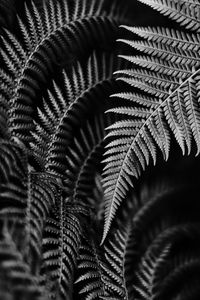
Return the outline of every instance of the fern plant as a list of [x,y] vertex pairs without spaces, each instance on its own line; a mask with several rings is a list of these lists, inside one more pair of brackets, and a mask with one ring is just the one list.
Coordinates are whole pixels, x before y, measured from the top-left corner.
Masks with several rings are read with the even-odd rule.
[[[0,84],[0,299],[83,300],[109,299],[132,300],[199,299],[200,248],[199,203],[199,177],[195,173],[199,167],[198,155],[200,151],[199,72],[199,23],[200,5],[198,0],[138,0],[138,7],[141,12],[145,3],[171,20],[171,27],[136,27],[134,21],[129,18],[131,5],[128,0],[125,5],[116,0],[83,0],[73,1],[69,0],[21,1],[18,6],[15,0],[0,3],[0,55],[1,59]],[[4,16],[10,5],[11,18]],[[119,43],[114,43],[121,33],[125,38],[118,39]],[[187,159],[181,155],[188,154]]]

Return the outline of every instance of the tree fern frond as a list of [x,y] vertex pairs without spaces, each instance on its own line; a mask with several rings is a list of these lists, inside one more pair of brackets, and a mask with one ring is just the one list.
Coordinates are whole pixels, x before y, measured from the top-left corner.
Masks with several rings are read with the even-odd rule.
[[168,16],[172,19],[176,21],[186,28],[194,31],[199,32],[200,30],[200,24],[199,20],[200,10],[200,5],[198,1],[199,0],[190,0],[192,1],[183,0],[175,1],[173,2],[169,0],[138,0],[141,2],[148,5],[162,13],[164,15]]
[[138,280],[138,284],[134,285],[134,289],[141,295],[141,299],[155,299],[156,297],[156,291],[154,291],[157,284],[156,280],[158,269],[164,264],[167,257],[169,255],[170,247],[168,244],[161,252],[159,255],[152,254],[150,250],[149,249],[143,258],[142,259],[140,267],[139,265],[139,270],[136,274],[136,276]]
[[[168,292],[173,285],[171,283],[160,296],[162,289],[173,271],[180,263],[175,263],[175,259],[179,259],[180,252],[182,253],[183,259],[187,259],[191,252],[194,259],[198,252],[199,228],[198,218],[196,223],[191,216],[190,212],[186,213],[182,212],[182,216],[180,216],[180,210],[176,208],[185,202],[187,198],[193,195],[194,186],[190,187],[190,180],[188,178],[182,178],[181,184],[176,180],[172,179],[169,174],[170,181],[166,180],[166,169],[165,171],[164,180],[160,181],[161,174],[158,172],[159,179],[155,180],[152,172],[150,176],[154,178],[148,185],[144,184],[140,185],[139,194],[131,199],[126,200],[127,205],[130,201],[133,205],[132,211],[133,215],[132,220],[132,227],[128,245],[127,245],[125,258],[126,282],[129,298],[144,299],[167,299]],[[162,260],[155,272],[153,271],[160,254],[165,252],[165,246],[167,248],[170,244],[170,254],[167,249],[167,259]],[[191,206],[191,202],[188,201],[186,211]]]
[[129,299],[126,286],[125,267],[125,257],[130,236],[131,236],[131,228],[132,230],[131,222],[127,222],[127,224],[122,225],[114,231],[113,238],[112,237],[103,245],[105,260],[102,265],[104,282],[105,286],[105,299]]
[[3,232],[3,239],[1,236],[0,245],[0,270],[1,286],[4,282],[4,288],[0,293],[4,292],[9,295],[10,299],[16,299],[20,297],[20,299],[26,299],[28,298],[36,300],[41,299],[48,299],[47,298],[42,287],[40,284],[39,278],[32,275],[28,264],[25,262],[23,257],[16,247],[16,246],[10,235],[6,229],[6,225],[4,225]]
[[[31,145],[31,147],[34,151],[36,159],[39,163],[41,170],[61,174],[66,171],[66,166],[68,163],[66,157],[66,149],[73,141],[73,132],[77,131],[80,124],[85,123],[84,118],[89,119],[90,117],[89,113],[90,109],[95,109],[97,115],[98,113],[98,109],[105,110],[105,109],[102,103],[102,109],[98,103],[101,98],[105,99],[109,88],[112,89],[112,71],[114,68],[114,64],[113,57],[109,55],[103,54],[101,58],[97,59],[95,53],[88,61],[85,68],[81,67],[79,63],[74,69],[71,76],[68,76],[64,71],[63,76],[63,83],[64,87],[62,90],[57,84],[53,83],[53,90],[48,92],[48,97],[44,101],[44,109],[38,109],[39,120],[37,124],[36,123],[37,133],[33,132],[34,141]],[[85,129],[90,134],[90,138],[97,141],[91,143],[95,146],[98,143],[104,138],[104,117],[98,117],[94,123],[95,127],[100,126],[100,130],[93,135],[91,131],[90,126]],[[84,143],[85,143],[84,131],[81,136]]]
[[92,237],[89,239],[83,236],[81,244],[79,251],[78,264],[78,271],[80,271],[80,274],[76,280],[76,284],[80,285],[79,294],[84,295],[84,299],[88,300],[99,299],[104,295],[104,288],[103,275],[101,267],[101,253]]
[[123,58],[141,67],[146,68],[152,71],[160,73],[166,75],[174,77],[183,78],[192,74],[191,69],[186,65],[179,65],[176,63],[172,63],[167,60],[162,60],[158,58],[139,56],[134,57],[132,56],[128,56],[120,55],[119,57]]
[[47,176],[40,174],[29,173],[27,187],[27,198],[26,221],[25,229],[26,235],[26,243],[27,245],[24,254],[29,263],[33,268],[34,272],[37,273],[40,271],[40,267],[36,269],[35,260],[39,260],[41,255],[42,241],[43,231],[45,226],[46,220],[49,215],[51,207],[54,205],[60,195],[59,190],[56,186],[52,179]]
[[[55,6],[52,0],[44,4],[43,10],[39,11],[34,3],[25,7],[26,23],[19,18],[19,25],[23,42],[21,44],[16,37],[6,30],[2,38],[4,44],[1,55],[4,60],[8,74],[11,74],[12,80],[6,83],[9,94],[6,99],[9,104],[7,116],[7,126],[12,136],[16,136],[25,142],[30,141],[30,136],[26,132],[33,128],[32,115],[34,107],[32,101],[39,89],[38,84],[38,77],[40,80],[40,85],[46,83],[57,61],[61,58],[66,51],[72,53],[74,47],[83,51],[91,47],[94,49],[94,44],[98,44],[111,36],[116,29],[116,23],[114,17],[109,16],[105,16],[101,8],[102,1],[93,1],[93,5],[87,5],[86,1],[83,2],[79,1],[75,3],[73,8],[65,1],[57,1]],[[2,89],[0,94],[3,94]]]
[[64,184],[67,191],[68,195],[74,199],[84,197],[88,197],[92,196],[92,191],[94,184],[94,175],[96,172],[96,168],[99,163],[102,150],[102,145],[105,134],[104,130],[106,121],[103,115],[93,117],[95,121],[87,122],[86,126],[81,129],[77,137],[74,138],[72,145],[67,149],[66,154],[67,161],[66,168],[66,179],[64,180]]
[[[168,291],[173,288],[172,287],[173,285],[174,289],[173,294],[179,294],[185,290],[185,288],[182,288],[181,284],[180,283],[182,280],[182,285],[186,281],[181,279],[188,274],[191,276],[195,275],[198,276],[200,263],[200,257],[195,257],[197,258],[192,258],[188,259],[179,266],[175,267],[177,268],[170,273],[163,281],[160,289],[158,295],[158,299],[164,298],[166,294],[166,291]],[[193,280],[194,287],[195,285],[196,287],[197,280]],[[189,284],[186,283],[186,290],[187,289]],[[177,285],[177,287],[175,287],[175,282]]]
[[33,273],[38,273],[40,267],[39,260],[42,242],[42,235],[44,224],[49,213],[50,208],[55,202],[55,196],[57,191],[57,187],[47,175],[37,174],[32,173],[29,168],[26,151],[19,144],[2,141],[1,143],[0,160],[0,172],[1,176],[0,191],[1,204],[0,215],[0,219],[5,219],[11,224],[15,224],[16,229],[13,233],[13,238],[17,246],[21,251],[22,255],[29,261],[29,265]]
[[199,59],[198,54],[194,51],[189,50],[180,48],[173,48],[164,44],[160,44],[148,41],[149,42],[137,41],[129,41],[121,39],[119,39],[118,42],[123,42],[128,45],[135,49],[145,53],[152,56],[156,56],[162,59],[167,59],[175,63],[176,63],[177,60],[180,64],[197,65],[199,61]]
[[48,281],[47,280],[47,284],[50,285],[50,293],[49,298],[52,299],[59,296],[63,299],[71,299],[73,281],[74,277],[74,273],[77,262],[77,258],[80,245],[81,233],[83,229],[81,223],[79,219],[79,215],[83,212],[84,214],[84,209],[80,209],[81,212],[74,207],[70,205],[67,205],[61,197],[60,202],[54,207],[50,218],[47,220],[45,230],[45,235],[43,239],[43,272]]
[[14,222],[17,221],[23,223],[25,216],[25,212],[27,203],[26,187],[27,165],[27,157],[24,150],[20,146],[15,143],[11,143],[6,141],[1,141],[0,145],[1,149],[0,154],[0,196],[1,200],[0,207],[0,212],[1,218],[5,218],[9,219]]
[[[174,47],[176,46],[177,48],[187,52],[188,51],[192,51],[194,54],[199,48],[199,38],[200,38],[199,34],[184,32],[185,31],[176,30],[172,28],[158,27],[140,27],[120,26],[123,28],[149,41],[154,42],[159,46],[170,47]],[[144,41],[141,43],[145,43]]]
[[[169,158],[170,142],[172,138],[171,131],[183,153],[191,153],[194,140],[197,148],[197,156],[200,151],[200,136],[199,132],[200,124],[200,119],[198,99],[199,81],[199,62],[195,59],[199,56],[194,51],[192,55],[191,60],[188,64],[184,52],[184,44],[182,32],[170,30],[164,30],[136,29],[129,29],[147,39],[152,40],[151,44],[153,55],[149,56],[120,56],[140,67],[133,70],[123,70],[118,72],[120,75],[119,79],[125,82],[132,87],[133,92],[116,94],[116,96],[125,99],[131,100],[130,106],[113,108],[107,112],[116,113],[122,115],[123,121],[110,127],[111,131],[108,134],[108,141],[107,150],[105,154],[107,163],[105,169],[104,176],[105,192],[106,194],[104,240],[109,230],[113,218],[118,207],[128,191],[130,186],[133,186],[133,177],[138,178],[143,170],[149,165],[151,160],[156,164],[157,152],[157,148],[160,149],[165,160]],[[160,33],[162,42],[166,44],[163,49],[170,45],[170,49],[173,59],[169,61],[169,56],[163,56],[160,59],[160,51],[158,47],[160,40],[155,37],[156,32]],[[187,33],[186,37],[185,49],[190,50],[190,44],[197,46],[197,36]],[[171,45],[172,41],[177,46],[177,50],[173,50]],[[150,105],[149,98],[152,99],[155,104]],[[146,53],[146,48],[142,49],[139,50]],[[172,53],[180,53],[177,57]],[[119,147],[122,141],[124,145]],[[133,123],[130,122],[131,118]]]

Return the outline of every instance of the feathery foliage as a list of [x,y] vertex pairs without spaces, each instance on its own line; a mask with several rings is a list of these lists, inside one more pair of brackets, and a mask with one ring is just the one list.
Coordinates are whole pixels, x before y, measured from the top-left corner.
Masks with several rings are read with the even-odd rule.
[[[131,12],[131,1],[107,0],[16,0],[3,0],[0,4],[0,221],[0,299],[11,300],[26,299],[41,300],[56,299],[96,300],[104,299],[144,300],[199,299],[200,294],[199,281],[200,272],[199,167],[200,137],[199,85],[200,59],[199,55],[200,5],[198,0],[140,0],[132,5],[136,11]],[[137,13],[151,12],[151,8],[160,12],[159,26],[137,27]],[[163,25],[168,16],[169,28]],[[143,3],[151,7],[144,9]],[[157,23],[157,13],[153,24]]]
[[[172,29],[156,28],[137,28],[124,26],[127,30],[140,36],[144,39],[138,41],[120,40],[144,54],[135,56],[125,55],[119,55],[129,61],[135,66],[131,69],[120,70],[118,79],[126,83],[132,87],[132,91],[113,94],[112,97],[122,99],[125,106],[113,108],[107,111],[122,116],[121,120],[108,127],[109,131],[105,154],[107,163],[104,170],[104,182],[106,198],[104,240],[108,232],[117,209],[121,203],[130,187],[134,184],[133,178],[138,178],[151,162],[156,163],[159,149],[162,153],[164,159],[168,161],[171,141],[174,137],[183,152],[190,154],[195,144],[197,156],[200,150],[200,141],[199,128],[200,122],[198,94],[199,86],[199,41],[199,36],[195,24],[191,23],[190,29],[195,33],[186,33]],[[178,21],[183,8],[185,14],[181,21],[182,26],[188,28],[189,17],[184,6],[191,6],[189,13],[195,12],[199,4],[188,4],[186,0],[180,10],[178,2],[164,1],[142,1],[160,9],[163,14],[166,10],[172,19],[171,11],[177,11]]]

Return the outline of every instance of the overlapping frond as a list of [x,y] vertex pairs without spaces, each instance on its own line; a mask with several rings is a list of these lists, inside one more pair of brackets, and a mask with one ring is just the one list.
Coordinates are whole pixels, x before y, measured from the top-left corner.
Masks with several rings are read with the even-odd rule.
[[6,220],[13,228],[13,224],[15,224],[16,230],[12,230],[17,246],[23,248],[24,244],[22,242],[24,239],[24,233],[25,219],[27,204],[26,181],[26,177],[28,172],[27,167],[27,159],[26,155],[24,151],[18,144],[5,141],[1,141],[0,144],[0,217],[1,221]]
[[0,294],[3,299],[22,299],[43,300],[47,299],[43,289],[40,285],[39,278],[32,275],[29,265],[25,262],[23,257],[21,253],[17,249],[15,244],[8,232],[6,232],[6,225],[0,235],[4,234],[3,235],[0,240],[0,284],[1,290]]
[[159,277],[157,274],[160,267],[162,267],[165,262],[166,258],[169,254],[170,247],[167,245],[161,252],[159,255],[152,253],[149,249],[143,258],[139,267],[139,271],[136,273],[137,281],[138,279],[138,284],[134,284],[134,289],[140,294],[141,298],[146,300],[149,299],[155,299],[156,297],[157,277]]
[[88,237],[83,235],[81,241],[81,245],[79,250],[78,265],[78,269],[79,275],[76,281],[76,285],[80,286],[79,290],[79,294],[84,296],[85,300],[101,299],[105,292],[104,290],[103,271],[101,266],[102,262],[102,255],[101,250],[92,236]]
[[[199,97],[199,57],[198,30],[192,34],[179,31],[164,29],[149,29],[125,27],[127,29],[135,33],[144,38],[143,40],[135,42],[129,41],[124,42],[143,53],[149,55],[127,56],[120,56],[134,64],[134,69],[128,69],[117,72],[120,74],[118,79],[126,83],[132,87],[132,91],[122,93],[114,94],[113,97],[123,99],[126,106],[110,109],[108,112],[116,114],[120,116],[120,121],[110,126],[109,128],[107,148],[105,154],[107,163],[104,172],[104,182],[106,197],[106,201],[104,239],[108,232],[113,218],[118,207],[124,198],[131,185],[133,187],[133,178],[138,178],[143,170],[152,162],[155,164],[158,156],[158,149],[162,152],[164,159],[168,160],[170,149],[170,142],[173,136],[179,145],[183,154],[192,152],[195,143],[197,149],[196,153],[199,154],[200,150],[200,130]],[[177,13],[180,11],[178,1],[173,5],[171,1],[165,1],[166,4],[160,1],[148,1],[154,2],[167,7],[167,3],[171,4]]]
[[66,204],[61,196],[59,203],[53,208],[50,219],[49,217],[46,223],[45,234],[43,240],[43,267],[42,272],[47,281],[47,288],[48,286],[50,291],[49,299],[56,299],[57,297],[61,297],[61,299],[71,299],[75,268],[77,263],[77,258],[80,245],[81,234],[83,229],[83,223],[80,222],[79,215],[83,214],[87,216],[88,212],[84,207],[78,207]]
[[[196,222],[193,213],[190,211],[196,210],[195,205],[195,187],[191,184],[190,179],[185,178],[180,186],[178,180],[167,182],[165,177],[165,181],[161,182],[155,179],[153,185],[141,187],[138,199],[134,199],[135,203],[134,208],[135,212],[132,221],[132,228],[125,256],[126,283],[129,299],[175,299],[184,295],[184,291],[189,294],[190,287],[193,287],[198,295],[198,290],[195,285],[198,280],[199,260],[199,221]],[[188,272],[190,272],[190,282],[188,282]],[[182,210],[181,215],[179,208],[182,204]],[[190,203],[193,198],[193,204]]]
[[25,256],[36,273],[40,272],[40,264],[37,268],[34,262],[36,258],[38,261],[41,255],[42,245],[42,238],[44,229],[46,222],[47,217],[49,216],[50,210],[57,200],[59,196],[59,188],[58,184],[56,180],[50,176],[46,174],[30,172],[27,178],[27,199],[26,218],[25,223],[26,243],[26,247],[24,251]]
[[[26,151],[20,144],[2,141],[0,145],[1,149],[0,154],[0,192],[0,219],[8,221],[12,226],[12,234],[17,246],[20,248],[25,258],[29,260],[30,266],[34,268],[34,272],[38,272],[39,266],[36,266],[35,259],[40,257],[41,253],[42,237],[43,227],[51,207],[55,202],[55,196],[58,189],[58,185],[56,180],[46,174],[37,174],[29,170],[27,155]],[[13,226],[17,228],[13,230]]]
[[9,131],[7,136],[16,136],[25,142],[30,141],[30,136],[28,133],[33,127],[32,115],[35,108],[33,101],[42,85],[46,84],[48,79],[53,73],[53,68],[58,61],[63,58],[63,54],[74,56],[75,48],[82,52],[92,49],[97,45],[113,36],[116,29],[115,18],[111,15],[105,15],[102,6],[102,1],[76,1],[73,5],[69,5],[68,1],[57,1],[54,4],[52,0],[45,2],[42,10],[38,10],[33,1],[30,7],[25,7],[26,22],[19,18],[19,24],[22,42],[17,39],[13,34],[6,30],[1,38],[3,46],[1,50],[1,56],[5,64],[6,72],[1,70],[1,80],[4,88],[1,88],[0,98],[5,108],[3,116],[0,118],[4,120],[4,130]]
[[[38,110],[39,121],[36,124],[37,131],[32,133],[34,141],[31,145],[35,158],[38,163],[40,170],[53,173],[63,177],[66,190],[69,197],[85,196],[88,192],[91,194],[93,188],[93,184],[95,172],[95,167],[100,161],[100,155],[102,152],[102,144],[105,134],[104,129],[109,123],[109,118],[102,113],[108,108],[106,101],[110,94],[116,86],[112,78],[112,74],[115,64],[114,57],[109,54],[104,54],[99,57],[95,54],[89,59],[85,67],[81,67],[79,63],[69,76],[64,71],[63,76],[63,88],[60,88],[57,84],[53,83],[53,90],[48,92],[48,97],[44,99],[44,104],[43,109]],[[91,196],[88,193],[87,197]]]
[[103,299],[124,299],[129,300],[126,286],[125,271],[125,258],[128,242],[129,244],[129,239],[131,232],[131,221],[130,223],[126,221],[126,225],[122,225],[114,232],[113,237],[108,240],[103,247],[105,260],[103,264],[102,264],[104,284],[105,284],[105,294]]
[[86,126],[82,127],[77,137],[74,138],[72,145],[67,149],[66,154],[67,163],[66,166],[66,178],[64,181],[64,183],[68,196],[73,198],[73,199],[85,197],[92,197],[93,193],[95,175],[97,167],[99,163],[102,151],[102,145],[105,134],[104,132],[105,124],[104,116],[102,114],[95,117],[91,122],[87,122]]
[[162,13],[164,15],[169,16],[169,17],[188,29],[198,32],[200,31],[200,23],[199,19],[200,13],[200,4],[198,0],[180,0],[176,1],[166,0],[138,0],[141,2],[148,5]]

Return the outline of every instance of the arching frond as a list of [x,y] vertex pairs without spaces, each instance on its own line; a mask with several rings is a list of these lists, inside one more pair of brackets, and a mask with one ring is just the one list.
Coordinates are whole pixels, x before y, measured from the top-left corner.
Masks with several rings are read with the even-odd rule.
[[[44,100],[44,109],[38,110],[39,120],[36,126],[37,132],[33,132],[34,142],[30,145],[34,151],[34,155],[40,166],[41,170],[55,173],[63,176],[66,171],[70,173],[67,179],[71,192],[73,191],[70,180],[73,176],[74,168],[70,163],[74,152],[81,151],[82,159],[79,155],[79,168],[76,161],[76,172],[85,172],[86,163],[85,159],[90,159],[90,155],[95,156],[98,152],[104,137],[104,128],[108,125],[107,121],[108,117],[103,117],[102,112],[107,109],[106,99],[114,87],[112,77],[112,73],[115,63],[112,55],[103,54],[99,59],[95,53],[88,61],[85,68],[82,67],[78,64],[76,68],[72,71],[72,75],[68,76],[64,71],[63,78],[64,89],[59,87],[56,83],[53,84],[53,90],[48,92],[48,98]],[[79,128],[81,125],[83,128],[79,135]],[[95,117],[91,119],[91,111]],[[73,186],[77,181],[73,179]],[[76,140],[76,136],[79,136],[79,140]],[[94,126],[94,132],[91,127]]]
[[30,134],[26,134],[34,127],[32,118],[34,109],[33,99],[41,88],[41,85],[46,83],[48,79],[53,73],[53,68],[58,60],[63,57],[63,53],[74,55],[73,47],[78,49],[82,53],[89,49],[94,49],[94,45],[111,38],[116,30],[115,17],[110,15],[106,16],[102,8],[102,1],[89,1],[91,5],[85,1],[76,1],[73,5],[69,5],[68,1],[56,1],[55,6],[52,0],[44,3],[43,10],[38,10],[33,1],[30,7],[25,6],[26,23],[21,18],[19,21],[22,43],[11,33],[5,29],[2,39],[2,48],[1,55],[6,67],[6,74],[3,70],[0,75],[5,87],[0,92],[0,96],[5,107],[7,106],[6,110],[3,115],[4,123],[4,130],[9,131],[7,137],[12,136],[16,136],[24,142],[30,141]]
[[[56,183],[46,175],[36,174],[30,171],[28,163],[27,154],[23,147],[20,144],[3,141],[1,142],[0,161],[0,201],[0,218],[7,221],[11,224],[15,224],[16,229],[13,230],[11,225],[13,238],[17,245],[21,250],[22,255],[29,261],[30,267],[34,273],[38,273],[40,267],[39,260],[42,242],[42,237],[43,227],[51,207],[55,202],[55,197],[57,190]],[[37,260],[38,266],[36,263]]]
[[26,234],[26,247],[24,251],[26,259],[28,260],[30,265],[32,266],[35,273],[38,273],[40,270],[40,265],[36,269],[35,260],[40,260],[42,247],[42,240],[43,232],[46,222],[46,220],[49,215],[51,207],[56,204],[55,203],[59,195],[59,189],[54,179],[45,175],[32,172],[28,174],[27,181],[27,202],[25,230]]
[[94,178],[96,171],[96,169],[99,163],[102,151],[102,145],[105,134],[104,132],[105,124],[105,119],[102,114],[100,116],[96,116],[91,122],[87,122],[86,126],[81,128],[80,133],[77,137],[74,138],[72,145],[67,149],[66,154],[67,163],[66,166],[66,178],[64,182],[68,195],[74,199],[84,197],[92,197],[94,184]]
[[81,241],[81,245],[79,250],[78,265],[78,270],[80,273],[75,283],[80,286],[79,290],[79,294],[84,296],[85,300],[101,299],[104,294],[104,290],[103,271],[101,267],[102,261],[102,255],[101,250],[96,243],[95,239],[92,237],[86,238],[88,237],[83,236]]
[[[156,163],[159,149],[161,151],[165,160],[168,160],[170,149],[170,143],[173,135],[181,149],[183,154],[191,152],[195,142],[198,156],[200,149],[200,120],[198,95],[200,70],[199,57],[196,51],[199,47],[197,42],[199,38],[198,34],[183,33],[178,31],[163,29],[144,29],[130,28],[126,26],[125,28],[143,37],[146,40],[137,42],[126,41],[124,42],[144,53],[151,55],[149,56],[120,56],[133,63],[137,68],[119,71],[119,79],[126,83],[132,87],[132,92],[115,94],[113,97],[121,98],[127,100],[127,106],[119,107],[111,109],[107,112],[119,115],[122,121],[109,127],[108,140],[107,148],[105,154],[107,163],[104,172],[104,179],[106,199],[105,206],[105,224],[103,241],[108,233],[113,218],[117,209],[121,203],[130,187],[134,184],[133,178],[138,178],[142,172],[151,162]],[[143,1],[150,3],[155,3],[167,9],[171,4],[174,10],[178,14],[182,11],[177,2],[173,5],[171,1]],[[196,6],[192,4],[187,4],[194,10]],[[186,0],[183,6],[187,5]],[[156,38],[156,32],[159,34]]]
[[156,297],[156,291],[155,291],[157,283],[157,273],[159,268],[164,264],[166,259],[169,254],[169,253],[170,248],[168,244],[161,252],[158,256],[148,251],[147,252],[143,258],[139,267],[139,271],[135,274],[138,280],[138,284],[134,284],[134,289],[140,294],[141,298],[146,300],[149,299],[155,299]]
[[26,182],[26,177],[28,173],[27,166],[27,158],[24,150],[16,143],[12,143],[5,141],[1,141],[0,144],[0,220],[7,220],[11,225],[16,224],[16,231],[13,232],[15,240],[17,246],[23,248],[24,244],[20,241],[24,241],[24,227],[25,217],[27,205]]
[[128,300],[128,293],[126,288],[125,267],[125,257],[131,231],[131,223],[127,222],[124,226],[121,225],[114,233],[112,238],[109,239],[105,244],[103,249],[104,251],[105,261],[102,265],[103,272],[104,276],[105,291],[105,295],[104,299],[124,299]]
[[188,29],[198,32],[200,31],[200,24],[199,20],[200,8],[200,4],[198,0],[180,0],[176,1],[164,0],[138,0],[141,2],[148,5],[162,13],[164,15],[169,16],[169,17]]
[[42,272],[46,279],[50,290],[49,299],[54,299],[57,297],[61,297],[61,299],[71,299],[75,269],[77,262],[77,258],[80,245],[81,233],[83,229],[78,215],[84,214],[86,215],[89,213],[83,208],[66,204],[62,198],[53,209],[50,218],[46,221],[45,233],[43,241],[43,267]]
[[[199,275],[195,273],[198,269],[199,249],[199,223],[194,221],[189,210],[191,206],[191,200],[188,200],[186,209],[188,213],[182,211],[182,216],[176,207],[180,207],[180,202],[184,203],[189,196],[194,196],[190,190],[189,180],[185,179],[184,187],[171,179],[171,183],[166,184],[166,180],[161,184],[156,180],[150,189],[146,186],[140,189],[140,195],[135,200],[132,228],[126,252],[125,258],[126,282],[129,298],[146,299],[177,299],[172,297],[179,294],[183,294],[183,287],[187,282],[187,271],[191,271],[191,283],[194,287]],[[188,262],[187,266],[184,270],[184,262]],[[192,260],[191,267],[187,268]]]
[[20,299],[25,299],[42,300],[47,299],[47,297],[40,283],[39,278],[32,275],[29,265],[25,262],[23,257],[16,247],[16,245],[7,230],[5,225],[1,232],[0,249],[0,276],[1,280],[0,287],[1,285],[1,290],[0,294],[4,296],[4,299],[16,299],[20,297]]

